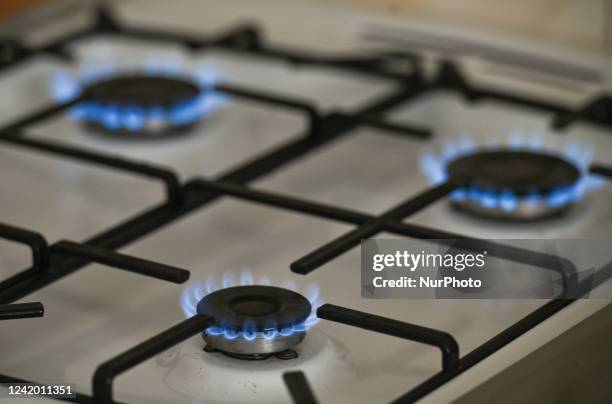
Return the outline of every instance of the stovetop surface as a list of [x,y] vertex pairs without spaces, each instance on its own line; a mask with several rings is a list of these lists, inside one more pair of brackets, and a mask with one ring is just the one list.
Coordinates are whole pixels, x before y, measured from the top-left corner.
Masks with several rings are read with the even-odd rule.
[[[121,248],[121,252],[191,270],[191,280],[250,271],[256,279],[267,276],[275,285],[292,280],[303,291],[313,282],[319,286],[323,301],[449,332],[458,340],[462,352],[468,352],[540,306],[543,301],[429,301],[365,300],[360,297],[360,252],[355,248],[305,277],[289,272],[289,263],[351,229],[348,225],[224,197]],[[125,373],[114,383],[117,401],[153,403],[200,402],[286,402],[290,400],[279,373],[296,368],[305,372],[323,403],[389,402],[439,371],[439,354],[436,349],[359,329],[323,321],[307,334],[298,359],[248,362],[202,352],[203,340],[196,336]],[[439,149],[448,138],[467,135],[477,142],[503,141],[513,132],[539,133],[547,144],[562,146],[569,136],[593,145],[595,162],[612,165],[612,138],[607,130],[578,122],[563,136],[550,132],[550,114],[490,101],[471,104],[453,93],[441,91],[393,108],[386,117],[394,122],[416,124],[433,129],[432,141],[396,136],[378,129],[360,128],[252,183],[254,187],[377,215],[430,186],[419,168],[419,158],[426,150]],[[44,301],[46,316],[0,324],[1,374],[48,383],[71,382],[80,392],[91,393],[91,379],[97,365],[185,319],[178,304],[183,287],[94,264],[28,296],[24,301]],[[158,183],[104,168],[5,145],[0,150],[0,180],[7,191],[0,200],[1,221],[42,232],[50,243],[61,239],[84,240],[164,201],[163,189]],[[172,168],[184,181],[200,175],[210,179],[302,135],[307,125],[303,115],[287,109],[230,97],[228,104],[210,115],[187,136],[159,141],[127,142],[88,132],[64,114],[28,127],[29,136]],[[219,72],[223,83],[309,100],[322,111],[354,110],[394,88],[388,80],[321,67],[311,68],[219,50],[188,54],[179,47],[109,37],[78,41],[73,48],[83,60],[110,59],[121,65],[137,64],[148,55],[210,66]],[[608,238],[612,233],[606,223],[612,223],[612,187],[604,186],[563,218],[530,224],[506,224],[469,217],[450,209],[444,199],[410,217],[405,221],[451,232],[485,238]],[[50,58],[37,58],[0,78],[1,97],[0,118],[5,123],[52,102],[46,87],[51,73],[67,66]],[[1,274],[4,279],[29,265],[28,250],[3,241],[0,245]]]

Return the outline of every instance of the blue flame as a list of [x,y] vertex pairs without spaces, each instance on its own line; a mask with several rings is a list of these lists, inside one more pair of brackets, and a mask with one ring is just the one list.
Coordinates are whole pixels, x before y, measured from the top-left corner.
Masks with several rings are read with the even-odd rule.
[[[185,71],[178,61],[160,58],[148,58],[140,69],[141,73],[153,76],[162,76],[171,77],[188,76],[198,84],[201,90],[200,95],[194,98],[168,108],[157,106],[143,108],[136,105],[121,106],[94,102],[80,102],[70,110],[70,116],[77,121],[97,122],[111,131],[123,129],[134,132],[140,130],[148,123],[161,125],[167,123],[177,126],[189,125],[201,119],[226,104],[228,99],[226,95],[215,91],[215,86],[219,79],[218,73],[212,66],[204,65],[197,68],[193,71]],[[92,65],[85,65],[79,73],[71,74],[65,71],[58,72],[52,75],[49,84],[51,94],[56,101],[66,103],[78,97],[87,85],[115,76],[120,76],[124,74],[134,73],[134,69],[122,69],[117,66],[97,63]]]
[[[575,140],[568,142],[562,150],[558,150],[545,146],[541,136],[525,136],[520,133],[516,133],[509,137],[507,144],[503,146],[511,150],[519,150],[558,155],[575,165],[581,172],[580,179],[571,185],[556,188],[547,194],[540,194],[534,191],[525,196],[519,196],[509,189],[499,191],[472,186],[461,188],[453,192],[450,196],[452,200],[459,201],[467,200],[477,202],[485,208],[500,208],[506,211],[513,211],[521,203],[540,204],[544,203],[554,207],[561,207],[580,200],[588,193],[593,191],[602,186],[604,180],[599,176],[589,174],[588,170],[592,157],[592,149]],[[475,142],[466,137],[446,142],[439,155],[429,152],[423,154],[420,161],[420,168],[433,184],[441,184],[448,180],[447,167],[453,160],[487,148],[500,148],[501,145],[477,146]]]
[[[212,326],[203,331],[210,335],[217,336],[222,336],[231,340],[241,338],[250,341],[260,338],[271,340],[279,336],[289,336],[298,332],[305,332],[319,322],[316,312],[317,308],[322,305],[319,289],[317,285],[311,284],[305,289],[304,294],[311,304],[312,310],[310,314],[304,322],[280,329],[273,323],[267,325],[263,331],[257,331],[254,323],[245,322],[242,330],[235,330],[219,326]],[[238,277],[229,272],[223,274],[221,279],[211,276],[204,281],[198,280],[190,282],[182,292],[180,300],[181,309],[186,317],[193,317],[197,312],[197,305],[203,297],[219,289],[237,286],[259,285],[270,286],[271,282],[266,276],[256,280],[251,271],[243,271]],[[286,281],[280,286],[298,292],[297,285],[291,281]]]

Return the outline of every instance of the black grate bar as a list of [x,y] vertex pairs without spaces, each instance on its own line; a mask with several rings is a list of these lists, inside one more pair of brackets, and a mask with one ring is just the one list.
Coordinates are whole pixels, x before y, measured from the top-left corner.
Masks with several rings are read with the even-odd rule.
[[577,121],[581,120],[585,120],[600,126],[609,127],[612,119],[612,97],[603,93],[597,95],[590,99],[584,104],[573,110],[569,111],[564,111],[557,113],[553,120],[553,129],[563,129]]
[[143,259],[118,253],[92,246],[80,244],[73,242],[64,240],[51,245],[50,249],[52,254],[58,254],[95,262],[116,268],[162,280],[180,284],[186,282],[190,275],[189,271]]
[[563,106],[546,101],[529,98],[514,94],[507,93],[500,90],[486,89],[474,89],[475,92],[478,98],[489,99],[503,102],[517,106],[529,107],[529,108],[551,113],[563,113],[568,110]]
[[590,166],[589,171],[592,174],[600,175],[605,177],[609,180],[612,180],[612,167],[609,167],[598,164],[594,164]]
[[345,66],[367,73],[373,72],[384,72],[390,78],[404,79],[408,76],[420,71],[420,56],[414,53],[405,51],[383,50],[374,49],[370,51],[372,55],[345,56],[337,57],[331,57],[323,59],[322,64]]
[[0,320],[5,320],[18,319],[40,317],[44,316],[44,308],[41,302],[34,302],[32,303],[25,303],[6,305],[0,305]]
[[376,116],[360,115],[353,116],[347,115],[347,118],[355,120],[361,125],[368,126],[373,128],[400,135],[414,137],[420,139],[428,139],[432,137],[432,131],[427,128],[402,124],[388,122]]
[[120,35],[123,37],[128,37],[134,39],[159,42],[182,44],[191,49],[199,49],[211,45],[211,42],[194,33],[183,32],[181,33],[167,31],[160,29],[141,27],[124,27],[120,29]]
[[261,56],[273,59],[280,59],[296,65],[304,65],[328,67],[388,79],[400,81],[410,80],[419,70],[415,56],[407,53],[402,54],[402,64],[410,63],[408,68],[404,67],[398,71],[393,66],[399,55],[384,55],[376,57],[355,55],[342,57],[331,57],[306,51],[283,48],[277,46],[273,47],[265,46],[261,43],[256,46],[252,46],[246,49],[236,46],[234,50],[250,52],[257,56]]
[[208,45],[213,46],[224,47],[228,49],[258,49],[261,45],[261,35],[257,26],[248,22],[246,23],[242,23],[226,30],[220,34],[212,38],[212,40],[206,41]]
[[[50,265],[50,270],[42,274],[38,273],[31,268],[25,269],[12,277],[0,282],[0,304],[13,302],[26,296],[59,280],[86,266],[91,261],[74,258],[64,257],[56,257]],[[95,236],[85,243],[108,249],[116,249],[134,240],[140,236],[160,227],[177,217],[177,211],[172,209],[167,205],[163,205],[152,208],[125,222],[112,228],[117,232],[103,232],[99,236]]]
[[31,58],[35,53],[35,52],[27,48],[19,41],[13,38],[2,38],[0,41],[0,54],[3,56],[0,60],[0,71],[13,67]]
[[[454,246],[469,251],[478,251],[487,250],[488,255],[512,261],[557,271],[567,277],[576,272],[575,266],[567,259],[553,255],[528,250],[508,245],[504,245],[486,240],[471,238],[462,235],[450,233],[401,222],[386,222],[382,230],[399,235],[421,239],[448,240],[452,241]],[[376,219],[376,217],[356,211],[291,197],[254,189],[230,182],[197,179],[190,182],[190,186],[194,188],[200,188],[205,191],[216,192],[265,205],[338,221],[351,224],[360,225]]]
[[[132,26],[120,28],[121,36],[135,39],[158,42],[177,43],[182,44],[194,51],[201,50],[208,47],[220,47],[230,49],[237,49],[244,50],[258,47],[260,36],[256,27],[248,23],[232,27],[217,35],[209,37],[206,37],[199,32],[189,32],[185,31],[179,32],[166,30],[162,28],[150,26]],[[106,13],[108,19],[110,14]]]
[[225,181],[215,181],[199,178],[190,182],[189,185],[195,188],[230,195],[235,197],[253,202],[297,212],[325,218],[359,225],[375,217],[353,211],[328,205],[318,203],[299,199],[264,191],[252,189],[239,184]]
[[442,369],[446,372],[459,368],[459,346],[456,340],[449,334],[445,332],[425,327],[399,321],[367,313],[329,304],[325,304],[317,309],[317,316],[320,318],[381,333],[433,346],[439,348],[442,354]]
[[124,31],[120,24],[116,21],[114,16],[109,7],[100,3],[95,10],[95,21],[93,25],[90,29],[85,31],[84,34],[111,33],[116,33]]
[[64,145],[56,142],[30,139],[20,136],[11,136],[4,139],[0,137],[0,140],[12,144],[78,160],[83,162],[90,163],[147,177],[156,179],[162,181],[166,190],[167,203],[176,204],[180,203],[182,195],[180,188],[180,184],[177,175],[169,169],[155,166],[145,163],[131,161],[123,158],[90,151],[82,148],[78,148]]
[[448,182],[429,189],[413,198],[393,208],[374,220],[364,223],[352,231],[330,242],[291,264],[291,269],[295,272],[301,274],[307,274],[349,250],[357,245],[364,239],[369,238],[380,232],[386,222],[393,220],[398,220],[406,217],[416,212],[452,192],[458,185],[454,183]]
[[[0,303],[10,303],[32,292],[50,284],[79,269],[93,261],[147,276],[175,283],[184,283],[189,277],[189,271],[174,267],[114,252],[97,246],[81,244],[69,241],[61,241],[52,245],[48,249],[49,253],[46,259],[50,264],[48,270],[41,272],[31,268],[25,270],[7,279],[0,282]],[[149,213],[169,212],[168,208],[163,206],[154,209]],[[159,226],[163,224],[153,220],[145,214],[145,217],[154,223],[148,222],[149,227],[155,224]],[[53,261],[49,258],[54,254]],[[132,221],[130,225],[137,226]]]
[[399,220],[407,217],[432,204],[438,200],[446,196],[460,186],[453,182],[447,182],[435,186],[398,205],[382,215],[378,220],[382,223],[392,220]]
[[11,132],[12,137],[20,132],[14,132],[30,125],[35,124],[59,114],[78,103],[81,99],[77,98],[67,102],[46,107],[23,118],[6,125],[0,129],[0,136],[4,136],[4,132]]
[[0,40],[0,51],[4,57],[2,61],[0,61],[0,73],[6,69],[13,68],[20,64],[40,55],[49,55],[63,59],[63,60],[72,61],[72,55],[62,47],[55,44],[34,48],[25,45],[15,40]]
[[314,106],[304,101],[292,99],[285,96],[282,96],[257,92],[254,90],[249,90],[226,84],[215,85],[215,90],[235,96],[260,102],[269,104],[282,106],[288,108],[304,112],[308,116],[310,125],[310,131],[314,131],[320,118],[320,115]]
[[193,336],[200,333],[211,325],[214,321],[214,318],[198,314],[190,318],[136,346],[108,361],[99,366],[96,371],[93,378],[93,395],[96,401],[107,403],[113,403],[113,381],[120,374],[152,357]]
[[476,91],[462,72],[459,64],[446,60],[442,60],[432,81],[427,84],[430,90],[444,89],[454,91],[463,96],[468,101],[473,101],[477,99]]
[[388,112],[388,111],[401,105],[405,105],[410,102],[416,99],[425,92],[426,88],[420,78],[414,78],[414,79],[404,82],[396,93],[390,96],[388,95],[377,101],[372,108],[367,108],[354,114],[354,116],[376,116]]
[[9,240],[27,245],[31,250],[33,263],[32,268],[36,271],[45,271],[48,267],[48,245],[43,236],[38,233],[8,225],[2,224],[0,222],[0,238],[4,238]]
[[585,120],[599,126],[609,128],[612,124],[612,96],[609,92],[597,95],[586,103],[584,106],[580,107],[576,110],[568,112],[564,115],[560,114],[556,116],[554,122],[555,128],[562,129],[577,120]]
[[589,112],[592,107],[591,105],[587,105],[584,110],[571,111],[558,113],[553,118],[552,123],[552,127],[557,130],[562,130],[577,121],[584,118],[584,116]]
[[294,404],[317,404],[317,401],[305,375],[302,371],[291,371],[283,373],[283,379],[288,390],[293,400]]

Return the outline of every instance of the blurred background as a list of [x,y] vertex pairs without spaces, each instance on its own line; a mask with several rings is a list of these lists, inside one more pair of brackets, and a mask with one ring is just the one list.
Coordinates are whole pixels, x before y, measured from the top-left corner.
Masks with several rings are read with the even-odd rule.
[[[543,40],[593,50],[601,49],[603,45],[602,36],[604,17],[604,4],[606,0],[518,0],[510,1],[464,0],[460,1],[448,0],[308,0],[307,3],[342,3],[384,14],[397,14],[411,18],[436,22],[476,27],[496,33]],[[49,16],[58,12],[68,13],[76,9],[90,5],[94,0],[1,0],[0,5],[0,20],[5,23],[30,18],[35,14]],[[241,3],[271,3],[266,0],[249,1],[242,0]],[[287,0],[283,3],[300,2],[297,0]]]

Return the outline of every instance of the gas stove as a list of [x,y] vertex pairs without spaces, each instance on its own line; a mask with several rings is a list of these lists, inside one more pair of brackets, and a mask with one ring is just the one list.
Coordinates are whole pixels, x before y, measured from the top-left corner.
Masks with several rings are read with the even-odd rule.
[[[491,66],[458,57],[430,60],[426,53],[382,49],[354,52],[275,44],[258,24],[204,27],[195,15],[184,17],[193,30],[119,18],[114,10],[102,8],[82,27],[41,44],[3,43],[10,56],[0,61],[0,88],[13,96],[0,100],[0,170],[7,193],[0,199],[2,276],[0,280],[0,383],[72,384],[77,402],[175,403],[180,402],[308,403],[449,402],[609,304],[609,300],[362,300],[358,243],[367,238],[458,239],[606,239],[610,234],[612,128],[604,117],[581,113],[580,107],[599,94],[592,86],[567,78],[520,83]],[[148,4],[135,2],[117,7],[126,15],[142,13]],[[165,1],[160,16],[172,15]],[[307,13],[308,6],[287,13]],[[365,19],[351,14],[350,22]]]

